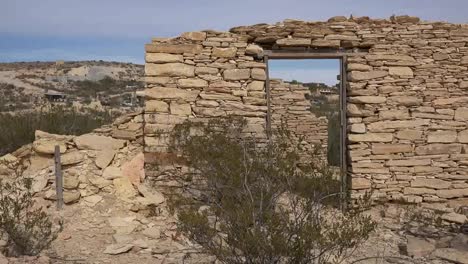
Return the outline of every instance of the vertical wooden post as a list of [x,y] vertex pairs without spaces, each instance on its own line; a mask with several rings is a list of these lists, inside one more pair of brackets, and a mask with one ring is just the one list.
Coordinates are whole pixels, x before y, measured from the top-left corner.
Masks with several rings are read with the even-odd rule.
[[267,137],[271,142],[272,126],[272,122],[271,103],[270,86],[269,69],[269,65],[268,67],[269,62],[269,58],[266,54],[264,57],[264,62],[266,65],[266,70],[265,68],[266,76],[265,87],[267,106],[266,126],[266,131]]
[[61,210],[63,206],[63,180],[61,166],[60,148],[57,144],[55,147],[55,157],[54,155],[55,161],[55,172],[56,186],[57,206],[57,210]]

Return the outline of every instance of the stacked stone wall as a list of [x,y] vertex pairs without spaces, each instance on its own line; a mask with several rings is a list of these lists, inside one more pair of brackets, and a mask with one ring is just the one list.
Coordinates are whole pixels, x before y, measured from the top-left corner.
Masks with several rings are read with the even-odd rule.
[[289,20],[273,25],[261,24],[234,28],[227,32],[208,31],[185,33],[180,37],[169,39],[156,39],[146,46],[146,65],[147,99],[145,115],[145,149],[148,154],[165,151],[166,144],[164,134],[175,124],[189,118],[207,118],[216,116],[235,115],[245,116],[249,121],[249,132],[264,139],[267,108],[265,97],[266,66],[262,56],[264,49],[311,52],[340,51],[349,53],[346,60],[347,86],[347,149],[349,178],[354,197],[372,189],[374,197],[389,200],[405,200],[411,202],[443,202],[449,199],[468,197],[468,109],[465,105],[468,101],[468,25],[421,21],[417,17],[397,16],[389,19],[370,19],[366,17],[335,17],[326,22],[312,22]]
[[311,110],[312,103],[310,99],[311,93],[309,89],[301,84],[293,84],[277,79],[270,79],[270,85],[272,125],[272,129],[287,129],[294,141],[300,144],[301,154],[301,158],[306,158],[311,156],[307,154],[312,152],[318,147],[325,161],[327,156],[326,156],[328,137],[328,121],[326,117],[317,117]]

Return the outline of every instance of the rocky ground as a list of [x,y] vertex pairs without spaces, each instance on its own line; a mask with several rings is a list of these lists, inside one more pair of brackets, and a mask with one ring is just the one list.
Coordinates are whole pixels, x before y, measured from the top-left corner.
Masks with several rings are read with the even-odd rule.
[[[50,213],[54,223],[63,223],[63,229],[50,248],[37,257],[6,258],[0,255],[0,263],[111,263],[213,263],[213,258],[203,254],[198,246],[177,231],[177,218],[169,212],[163,187],[151,185],[145,174],[141,132],[142,122],[141,112],[120,117],[112,126],[102,127],[89,134],[78,136],[53,135],[37,130],[35,143],[0,158],[0,177],[7,178],[13,176],[13,169],[22,163],[26,167],[24,175],[33,179],[33,189],[37,203]],[[426,204],[418,207],[398,204],[391,204],[376,206],[367,212],[378,222],[377,230],[366,243],[357,249],[348,263],[416,263],[468,263],[468,233],[460,228],[467,220],[468,199],[449,203],[447,207],[441,204]],[[56,208],[55,179],[52,153],[56,144],[60,147],[64,182],[64,208],[60,212]],[[6,242],[4,238],[0,243],[0,247],[6,247]]]

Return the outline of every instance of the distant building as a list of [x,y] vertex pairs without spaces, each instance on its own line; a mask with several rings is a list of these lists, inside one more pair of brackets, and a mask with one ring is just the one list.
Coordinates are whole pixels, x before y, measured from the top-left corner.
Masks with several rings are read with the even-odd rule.
[[66,99],[66,94],[59,92],[55,91],[51,91],[47,90],[44,94],[45,97],[48,101],[53,102],[64,102]]

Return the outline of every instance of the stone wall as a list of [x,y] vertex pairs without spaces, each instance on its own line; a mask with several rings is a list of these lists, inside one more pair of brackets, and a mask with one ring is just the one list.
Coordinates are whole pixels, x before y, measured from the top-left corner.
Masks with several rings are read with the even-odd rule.
[[145,116],[145,150],[147,154],[165,151],[167,134],[173,125],[187,118],[203,118],[228,115],[240,115],[249,118],[249,132],[264,138],[265,119],[267,111],[265,96],[266,65],[262,57],[264,49],[321,52],[338,49],[350,53],[347,57],[347,111],[348,139],[347,148],[349,177],[354,197],[374,188],[374,198],[390,200],[405,200],[411,202],[436,202],[468,196],[468,125],[468,108],[464,107],[468,100],[468,25],[453,24],[442,22],[425,22],[416,17],[396,16],[389,19],[370,19],[366,17],[334,17],[325,22],[312,22],[289,20],[273,25],[261,24],[234,28],[227,32],[208,31],[184,33],[180,37],[168,39],[155,38],[151,44],[146,45],[146,65],[147,99]]
[[[313,151],[316,146],[320,148],[326,161],[326,156],[328,137],[328,121],[326,117],[317,117],[311,110],[311,103],[310,99],[311,93],[308,88],[300,84],[293,84],[277,79],[270,79],[271,99],[271,104],[272,126],[272,130],[286,128],[296,142],[300,140],[301,150],[305,152]],[[309,155],[303,155],[304,159]]]

